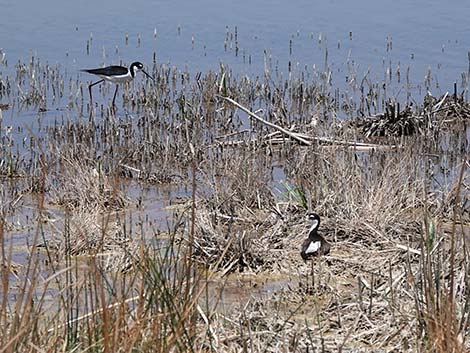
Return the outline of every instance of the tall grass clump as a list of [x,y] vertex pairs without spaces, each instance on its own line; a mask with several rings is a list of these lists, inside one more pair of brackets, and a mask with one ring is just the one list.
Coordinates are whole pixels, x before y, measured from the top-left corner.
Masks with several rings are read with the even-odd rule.
[[[130,234],[130,227],[122,227],[118,232],[121,238],[134,239],[132,247],[128,242],[114,243],[114,247],[105,246],[116,234],[115,218],[119,219],[119,214],[113,214],[116,203],[104,204],[101,198],[117,199],[118,190],[103,192],[109,185],[100,184],[93,195],[85,191],[88,207],[78,206],[75,197],[71,203],[70,195],[78,193],[63,193],[66,206],[62,221],[52,220],[45,222],[43,217],[39,217],[34,233],[26,246],[27,256],[21,266],[14,268],[11,260],[13,238],[4,235],[5,215],[0,219],[1,273],[0,323],[2,328],[0,342],[1,352],[31,352],[40,349],[56,351],[93,351],[116,352],[140,351],[149,352],[179,352],[198,351],[204,339],[205,331],[198,328],[198,319],[204,312],[198,306],[198,299],[204,287],[187,247],[176,241],[176,234],[185,230],[179,228],[182,222],[176,222],[165,240],[144,238],[138,239],[135,234]],[[78,167],[74,169],[69,166],[68,173],[63,175],[71,187],[86,186],[72,181],[87,180],[88,174]],[[36,196],[36,210],[39,215],[46,214],[44,191]],[[129,259],[126,266],[118,266],[123,255]],[[62,182],[56,182],[55,187],[62,190],[68,189]],[[44,169],[43,184],[49,180]],[[55,233],[53,243],[48,237]]]
[[465,172],[467,168],[466,158],[464,158],[451,192],[453,194],[452,217],[445,232],[443,225],[439,226],[437,221],[426,207],[423,215],[425,231],[421,241],[421,255],[419,265],[419,271],[409,271],[410,280],[414,288],[416,318],[419,323],[417,327],[417,346],[424,351],[439,352],[467,352],[470,309],[468,296],[470,287],[470,281],[467,274],[469,267],[468,243],[466,239],[468,231],[463,228],[462,208],[461,195],[466,193],[464,184],[466,181]]

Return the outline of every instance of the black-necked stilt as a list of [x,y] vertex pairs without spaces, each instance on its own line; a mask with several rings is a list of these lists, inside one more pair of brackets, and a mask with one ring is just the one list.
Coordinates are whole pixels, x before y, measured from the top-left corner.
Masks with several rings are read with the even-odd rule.
[[99,76],[102,79],[89,85],[90,102],[90,106],[92,106],[92,93],[91,88],[95,85],[101,83],[105,81],[111,82],[116,84],[116,87],[113,99],[112,105],[114,106],[119,83],[124,83],[132,81],[138,71],[142,71],[145,75],[154,81],[154,79],[143,69],[144,65],[140,62],[133,62],[128,68],[121,66],[110,66],[101,68],[93,69],[84,69],[80,71],[85,72]]
[[308,234],[308,238],[303,242],[301,249],[301,256],[303,260],[308,260],[321,255],[327,255],[330,251],[330,245],[317,231],[319,227],[320,223],[320,218],[317,214],[313,213],[309,213],[307,216],[307,220],[311,221],[311,226]]
[[313,213],[309,213],[307,216],[307,220],[311,222],[311,226],[309,230],[308,237],[302,244],[301,251],[301,256],[304,261],[311,260],[312,288],[313,289],[315,288],[315,284],[314,259],[319,256],[329,254],[331,245],[317,232],[320,224],[320,218],[317,214]]

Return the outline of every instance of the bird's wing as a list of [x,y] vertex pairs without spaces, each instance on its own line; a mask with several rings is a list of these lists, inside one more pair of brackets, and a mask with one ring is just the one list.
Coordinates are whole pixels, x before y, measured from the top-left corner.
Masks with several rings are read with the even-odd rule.
[[126,67],[118,66],[109,66],[107,67],[95,69],[85,69],[81,71],[87,72],[91,74],[100,75],[110,76],[117,75],[123,75],[127,74],[128,70]]

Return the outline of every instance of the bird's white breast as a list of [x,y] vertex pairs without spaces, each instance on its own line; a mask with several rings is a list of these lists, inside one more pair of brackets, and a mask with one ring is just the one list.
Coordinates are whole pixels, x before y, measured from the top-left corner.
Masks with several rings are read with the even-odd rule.
[[321,241],[312,241],[307,248],[305,252],[307,254],[309,254],[314,253],[320,249],[321,245]]

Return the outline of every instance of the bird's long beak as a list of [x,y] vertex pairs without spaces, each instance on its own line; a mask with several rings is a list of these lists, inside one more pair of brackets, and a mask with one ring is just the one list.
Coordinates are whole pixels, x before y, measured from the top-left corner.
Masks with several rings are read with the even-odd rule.
[[154,82],[155,82],[155,79],[151,76],[144,70],[141,70],[144,74]]

